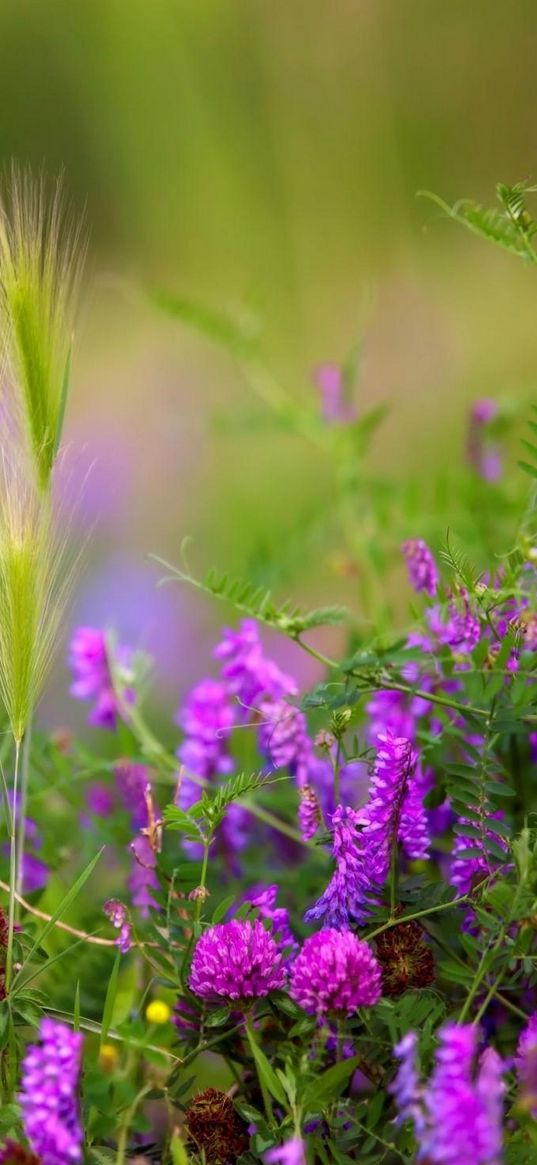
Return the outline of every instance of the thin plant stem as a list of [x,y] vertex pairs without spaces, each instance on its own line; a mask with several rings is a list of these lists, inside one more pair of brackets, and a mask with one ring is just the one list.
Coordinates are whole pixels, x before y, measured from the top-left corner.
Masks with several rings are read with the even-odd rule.
[[126,1157],[128,1139],[130,1127],[139,1105],[145,1096],[151,1089],[152,1084],[145,1084],[141,1090],[139,1091],[131,1105],[127,1108],[120,1130],[117,1144],[116,1165],[124,1165]]
[[204,839],[204,848],[199,886],[197,887],[198,893],[195,904],[195,921],[199,923],[204,902],[208,864],[210,842],[210,838]]
[[[19,823],[17,853],[16,893],[19,897],[22,892],[24,853],[26,833],[26,812],[29,782],[30,762],[32,730],[32,720],[30,716],[24,735],[22,747],[21,781],[20,794],[20,803],[18,807],[18,819]],[[16,912],[18,922],[18,897]],[[17,807],[15,807],[15,815],[17,818]]]
[[16,906],[17,851],[16,820],[16,811],[18,790],[20,755],[20,740],[15,739],[15,758],[13,792],[13,809],[11,814],[9,865],[10,872],[9,889],[8,926],[5,972],[5,986],[6,994],[9,993],[12,978],[13,968],[14,934]]
[[364,936],[367,941],[378,936],[385,931],[403,923],[438,913],[444,910],[453,908],[468,901],[486,884],[487,878],[480,883],[469,893],[458,897],[448,902],[442,903],[413,913],[390,919],[385,923]]
[[[254,1056],[256,1067],[256,1072],[262,1096],[264,1106],[269,1126],[273,1126],[274,1118],[269,1094],[260,1072],[257,1067],[257,1063]],[[251,1016],[245,1016],[245,1027],[249,1042],[252,1049],[256,1047],[257,1043],[255,1033],[253,1027]]]

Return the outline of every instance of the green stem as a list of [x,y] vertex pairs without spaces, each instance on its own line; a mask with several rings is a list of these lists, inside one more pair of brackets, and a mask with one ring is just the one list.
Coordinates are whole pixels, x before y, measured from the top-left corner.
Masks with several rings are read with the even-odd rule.
[[444,903],[409,914],[398,917],[393,919],[389,919],[386,923],[365,935],[364,938],[368,941],[389,929],[402,923],[428,916],[445,910],[454,908],[461,904],[470,900],[485,884],[488,879],[484,879],[475,889],[468,893],[458,897],[449,902]]
[[124,1165],[126,1155],[128,1138],[131,1124],[137,1109],[144,1097],[151,1090],[152,1084],[146,1084],[138,1093],[132,1103],[126,1111],[124,1119],[121,1125],[117,1144],[116,1165]]
[[200,880],[198,891],[201,891],[200,896],[196,898],[195,907],[195,912],[194,917],[196,922],[199,923],[204,901],[204,890],[205,892],[208,865],[210,838],[204,840],[204,848]]
[[488,946],[481,957],[474,980],[462,1008],[458,1019],[458,1023],[464,1023],[479,987],[487,971],[490,959],[502,945],[506,928],[504,924],[501,929],[493,946]]
[[[273,1126],[274,1119],[270,1097],[267,1088],[257,1067],[257,1062],[253,1056],[256,1067],[256,1072],[263,1100],[266,1115],[269,1126]],[[245,1028],[251,1048],[255,1048],[257,1044],[255,1033],[253,1027],[251,1016],[245,1016]]]
[[9,886],[8,931],[6,955],[5,976],[5,990],[8,995],[11,984],[13,969],[14,930],[15,924],[16,898],[17,858],[16,810],[18,791],[20,752],[20,740],[15,740],[15,761],[13,791],[13,809],[11,815],[9,845],[10,843],[9,864],[10,871]]
[[[23,737],[22,754],[20,801],[18,808],[18,820],[19,824],[17,854],[16,893],[20,896],[22,892],[24,854],[26,831],[26,812],[29,782],[30,758],[31,750],[32,722],[30,717]],[[18,919],[20,910],[17,902],[16,910]]]

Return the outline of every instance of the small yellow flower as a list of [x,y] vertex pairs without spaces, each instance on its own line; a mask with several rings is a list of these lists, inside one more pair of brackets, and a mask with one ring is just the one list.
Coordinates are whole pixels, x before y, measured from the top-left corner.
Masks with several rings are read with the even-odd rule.
[[171,1019],[171,1010],[167,1003],[161,1000],[154,1000],[147,1006],[145,1014],[149,1023],[162,1025],[166,1023]]
[[110,1073],[114,1071],[117,1065],[119,1057],[117,1048],[111,1044],[103,1044],[99,1053],[99,1064],[101,1069],[105,1072]]

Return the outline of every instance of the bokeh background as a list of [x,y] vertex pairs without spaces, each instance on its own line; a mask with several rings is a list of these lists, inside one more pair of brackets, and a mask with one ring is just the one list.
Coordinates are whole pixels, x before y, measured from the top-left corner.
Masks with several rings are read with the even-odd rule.
[[[89,473],[81,515],[93,532],[73,619],[116,623],[121,636],[153,651],[171,704],[206,669],[221,609],[180,587],[154,592],[159,572],[145,560],[152,550],[176,561],[184,534],[194,535],[193,560],[247,574],[290,544],[308,503],[324,485],[315,456],[290,437],[232,423],[245,407],[248,389],[231,359],[185,328],[159,315],[145,293],[163,287],[226,310],[244,304],[263,320],[263,358],[287,389],[303,401],[315,396],[311,370],[322,361],[341,359],[359,336],[364,343],[357,408],[386,400],[392,409],[372,456],[401,480],[411,471],[425,482],[435,466],[461,457],[468,402],[480,395],[524,400],[533,393],[536,366],[535,273],[440,219],[433,206],[415,196],[422,189],[493,202],[495,182],[537,176],[536,103],[537,8],[533,0],[453,0],[448,4],[430,0],[297,0],[3,0],[0,9],[0,158],[63,172],[74,205],[85,208],[90,235],[87,289],[80,323],[68,426],[69,455],[74,476]],[[284,590],[317,602],[339,597],[323,564],[295,560]]]

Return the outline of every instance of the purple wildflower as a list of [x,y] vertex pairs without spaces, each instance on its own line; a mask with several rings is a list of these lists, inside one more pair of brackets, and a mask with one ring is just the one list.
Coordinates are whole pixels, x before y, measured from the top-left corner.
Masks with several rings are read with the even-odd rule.
[[474,1026],[448,1023],[439,1032],[440,1045],[436,1055],[436,1065],[425,1093],[428,1127],[421,1139],[421,1152],[435,1165],[499,1165],[501,1158],[502,1134],[501,1128],[503,1084],[501,1076],[501,1061],[492,1048],[481,1060],[478,1075],[473,1079],[472,1070],[476,1051],[477,1033]]
[[456,655],[465,655],[471,653],[479,642],[481,631],[479,616],[472,607],[468,593],[465,588],[460,588],[458,595],[451,598],[447,608],[447,614],[443,612],[439,606],[428,610],[427,617],[430,628],[440,644],[449,646]]
[[417,1047],[417,1035],[410,1030],[394,1048],[394,1053],[400,1063],[396,1076],[389,1087],[389,1091],[394,1097],[398,1111],[397,1121],[398,1125],[407,1120],[412,1120],[419,1141],[425,1129],[425,1117],[422,1106],[423,1092],[419,1078],[416,1055]]
[[337,928],[348,927],[351,917],[361,924],[368,917],[370,903],[375,901],[388,876],[393,844],[401,839],[409,856],[427,854],[428,836],[422,801],[423,792],[420,784],[414,789],[412,773],[415,761],[410,741],[387,733],[378,737],[377,756],[367,804],[357,811],[339,806],[333,817],[333,853],[336,863],[336,869],[325,892],[305,916],[307,921],[323,919],[325,924]]
[[259,705],[262,722],[259,734],[260,748],[266,755],[273,768],[288,768],[301,788],[306,782],[312,753],[311,742],[308,735],[305,716],[300,710],[283,700],[264,701]]
[[[89,627],[79,627],[75,632],[70,645],[70,664],[73,674],[73,682],[70,688],[71,695],[78,700],[94,700],[95,704],[88,717],[88,722],[94,726],[115,730],[119,712],[118,703],[113,684],[109,656],[109,648],[104,631]],[[132,655],[130,649],[120,646],[115,652],[114,666],[118,669],[125,684],[123,694],[126,702],[134,703],[135,695],[131,687],[132,681],[131,667]]]
[[415,1062],[416,1035],[409,1032],[394,1051],[402,1063],[390,1090],[395,1097],[399,1112],[399,1120],[412,1119],[419,1144],[418,1160],[426,1159],[429,1165],[500,1165],[502,1154],[502,1117],[504,1086],[502,1078],[502,1062],[493,1048],[485,1049],[475,1072],[477,1033],[474,1026],[447,1023],[440,1030],[435,1067],[427,1086],[420,1085]]
[[[410,778],[415,762],[410,741],[403,737],[397,737],[390,733],[379,735],[376,760],[367,805],[358,813],[357,820],[363,827],[361,838],[365,863],[372,886],[382,887],[388,875],[392,848],[399,831],[402,809],[408,794]],[[408,830],[405,838],[410,845]]]
[[359,847],[357,826],[358,813],[349,807],[338,806],[332,818],[333,838],[333,854],[336,864],[336,868],[326,889],[321,897],[305,916],[307,922],[323,920],[325,926],[340,929],[348,927],[351,918],[356,916],[356,899],[361,902],[364,879],[361,851]]
[[489,398],[475,400],[470,410],[468,426],[466,450],[467,460],[479,476],[484,480],[490,483],[498,481],[502,475],[502,462],[500,449],[496,442],[490,440],[487,434],[487,428],[496,418],[498,411],[497,403]]
[[195,948],[190,975],[189,986],[195,994],[209,1001],[227,1000],[232,1001],[243,1001],[267,996],[271,991],[284,987],[285,977],[282,954],[272,936],[257,918],[254,922],[234,920],[211,927],[203,933]]
[[359,940],[353,932],[325,928],[307,938],[291,969],[290,995],[305,1010],[321,1019],[335,1014],[351,1016],[361,1006],[373,1006],[381,997],[381,969],[371,949],[366,942]]
[[305,783],[299,790],[300,801],[298,812],[298,818],[301,834],[305,841],[311,840],[319,829],[322,821],[322,814],[317,795],[311,785]]
[[528,1023],[521,1033],[518,1043],[515,1063],[520,1087],[521,1101],[524,1107],[531,1112],[533,1118],[537,1120],[537,1012],[529,1017]]
[[416,763],[413,771],[408,780],[407,790],[402,802],[398,833],[399,839],[408,858],[413,861],[423,860],[429,858],[430,839],[428,815],[424,805],[424,800],[430,789],[430,774],[422,772],[420,766]]
[[185,768],[198,776],[208,779],[218,774],[227,774],[233,770],[233,762],[228,750],[229,736],[235,722],[234,710],[230,702],[228,687],[219,681],[211,679],[206,679],[197,684],[191,692],[177,718],[185,734],[185,738],[179,750],[179,757]]
[[82,1132],[79,1119],[77,1092],[82,1044],[82,1036],[65,1025],[49,1018],[43,1018],[40,1027],[40,1043],[28,1047],[22,1066],[22,1088],[19,1099],[21,1105],[24,1131],[32,1149],[42,1161],[42,1165],[64,1165],[68,1162],[80,1162],[82,1158]]
[[325,363],[318,367],[314,374],[314,381],[320,392],[322,401],[322,408],[324,420],[329,423],[338,422],[342,424],[353,420],[354,410],[351,404],[346,398],[343,372],[339,365],[332,363]]
[[294,680],[282,672],[276,663],[265,656],[259,636],[258,626],[254,620],[249,619],[242,621],[238,630],[225,629],[223,638],[214,651],[215,657],[223,661],[221,673],[231,694],[248,710],[255,710],[257,704],[262,697],[276,700],[286,696],[295,695],[297,690]]
[[282,950],[289,949],[292,953],[299,948],[290,928],[288,910],[284,907],[277,907],[276,902],[278,891],[278,886],[275,884],[264,887],[259,887],[246,895],[245,901],[250,903],[252,907],[257,910],[259,918],[263,921],[269,921],[271,925],[270,929],[271,933]]
[[104,905],[103,910],[106,916],[108,917],[115,929],[120,931],[116,943],[121,953],[126,954],[131,948],[133,944],[131,925],[128,917],[128,913],[127,909],[123,903],[116,899],[110,899]]
[[410,582],[416,592],[424,592],[431,597],[435,597],[438,587],[439,579],[438,570],[433,555],[426,543],[420,539],[409,539],[402,544],[402,550],[405,557]]
[[301,1137],[293,1137],[282,1144],[269,1150],[263,1155],[263,1159],[266,1165],[306,1165],[305,1145]]

